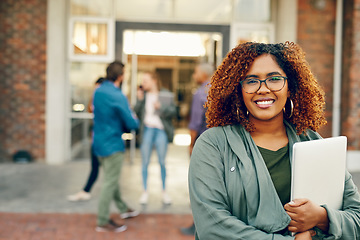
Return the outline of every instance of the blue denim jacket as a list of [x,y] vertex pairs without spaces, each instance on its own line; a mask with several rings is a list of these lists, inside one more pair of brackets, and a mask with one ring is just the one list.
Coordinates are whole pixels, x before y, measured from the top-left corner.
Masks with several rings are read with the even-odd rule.
[[93,103],[94,107],[94,138],[93,143],[94,151],[97,156],[106,157],[118,152],[125,152],[125,145],[122,138],[122,134],[131,130],[134,130],[138,128],[139,122],[136,116],[131,109],[126,97],[119,88],[115,87],[111,81],[104,81],[99,88],[95,91]]

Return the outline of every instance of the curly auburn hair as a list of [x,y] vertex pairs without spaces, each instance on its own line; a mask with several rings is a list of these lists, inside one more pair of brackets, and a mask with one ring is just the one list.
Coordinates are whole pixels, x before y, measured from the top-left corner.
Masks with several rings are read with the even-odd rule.
[[324,113],[325,100],[323,91],[311,71],[308,63],[305,59],[305,54],[299,45],[289,42],[274,44],[269,44],[250,42],[240,44],[229,52],[212,77],[211,84],[205,106],[207,110],[206,114],[208,127],[212,127],[239,124],[243,125],[247,131],[252,132],[255,128],[252,123],[248,120],[246,112],[247,112],[243,99],[240,81],[244,80],[246,75],[255,59],[263,54],[270,54],[282,69],[288,78],[288,86],[290,93],[290,98],[293,102],[293,114],[289,119],[284,113],[284,117],[295,126],[298,135],[308,129],[316,131],[320,126],[326,124]]

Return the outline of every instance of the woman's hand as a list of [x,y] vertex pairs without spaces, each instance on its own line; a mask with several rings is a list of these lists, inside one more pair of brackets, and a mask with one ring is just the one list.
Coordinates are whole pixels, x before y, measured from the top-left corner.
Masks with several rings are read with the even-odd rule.
[[327,231],[329,222],[326,209],[314,203],[308,199],[295,199],[284,206],[287,213],[292,219],[287,229],[292,232],[304,232],[311,229],[316,226],[317,227],[324,231]]
[[295,236],[295,240],[310,240],[313,238],[311,237],[316,235],[315,231],[311,230],[312,231],[307,231],[300,233],[296,234]]

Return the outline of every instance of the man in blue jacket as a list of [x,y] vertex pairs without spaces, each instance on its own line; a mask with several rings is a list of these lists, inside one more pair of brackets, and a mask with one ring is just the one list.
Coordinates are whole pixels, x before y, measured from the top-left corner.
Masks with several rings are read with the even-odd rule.
[[118,223],[114,220],[110,219],[110,204],[113,199],[120,212],[120,218],[136,217],[140,213],[129,208],[121,198],[119,183],[119,179],[122,165],[124,159],[125,145],[121,135],[126,131],[137,129],[139,123],[137,118],[131,110],[127,98],[122,92],[120,88],[124,78],[124,66],[120,61],[116,61],[108,65],[106,72],[106,79],[99,88],[95,91],[93,103],[94,107],[94,137],[93,146],[95,154],[99,158],[104,174],[103,184],[100,195],[96,231],[101,232],[121,232],[127,230],[126,226]]

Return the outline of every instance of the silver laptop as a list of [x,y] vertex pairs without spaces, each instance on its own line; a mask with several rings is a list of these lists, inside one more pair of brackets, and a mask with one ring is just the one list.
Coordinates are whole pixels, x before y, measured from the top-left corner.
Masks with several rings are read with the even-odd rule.
[[338,209],[342,209],[342,203],[344,188],[346,161],[347,139],[344,135],[339,137],[335,137],[304,142],[298,142],[293,145],[292,172],[292,180],[291,199],[303,198],[307,198],[319,205],[327,204],[331,208]]

